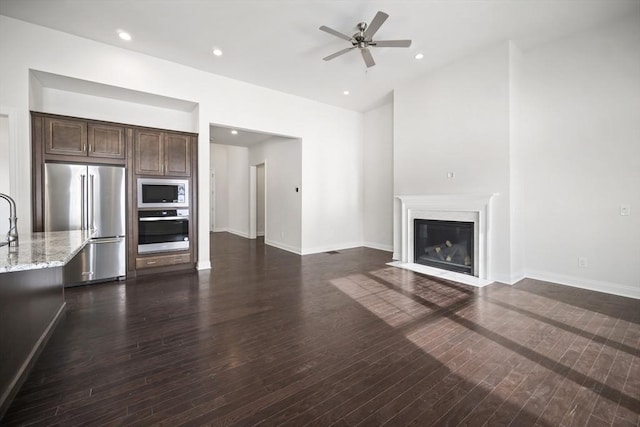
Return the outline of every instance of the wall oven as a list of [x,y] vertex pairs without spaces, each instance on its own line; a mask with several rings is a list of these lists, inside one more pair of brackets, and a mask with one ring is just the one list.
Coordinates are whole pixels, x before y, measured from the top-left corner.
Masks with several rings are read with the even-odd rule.
[[189,250],[189,213],[188,209],[165,209],[163,210],[151,210],[139,211],[138,226],[138,253],[142,254],[156,252]]
[[189,184],[188,180],[172,179],[144,178],[138,178],[137,183],[138,208],[189,208]]

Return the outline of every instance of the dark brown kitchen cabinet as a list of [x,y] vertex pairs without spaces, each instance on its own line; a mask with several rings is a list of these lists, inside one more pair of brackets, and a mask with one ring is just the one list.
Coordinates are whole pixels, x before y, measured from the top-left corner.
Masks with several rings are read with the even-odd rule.
[[171,266],[181,264],[185,264],[190,263],[191,260],[190,253],[186,252],[185,253],[175,254],[159,255],[144,257],[136,257],[136,269],[149,268],[153,268],[167,266]]
[[120,159],[125,159],[125,129],[122,127],[109,125],[89,123],[87,139],[88,143],[87,150],[88,157],[96,157]]
[[[141,127],[134,125],[57,115],[32,111],[32,212],[33,231],[44,231],[44,176],[45,164],[49,162],[94,165],[121,165],[126,169],[127,239],[127,277],[131,278],[139,276],[158,274],[174,271],[194,269],[197,262],[198,233],[197,176],[197,134],[163,129]],[[138,253],[138,220],[139,214],[137,180],[141,177],[151,177],[187,180],[189,184],[189,249],[162,253]]]
[[44,118],[44,148],[46,154],[70,155],[79,156],[86,156],[87,140],[87,123],[83,121],[62,119],[60,118]]
[[189,135],[167,132],[162,132],[150,130],[136,130],[134,139],[135,141],[135,159],[136,174],[141,175],[168,176],[191,176],[191,136]]
[[135,168],[136,174],[143,175],[164,175],[164,170],[163,166],[164,160],[164,155],[163,132],[148,130],[135,130],[134,136],[135,156]]
[[87,122],[89,121],[62,118],[44,117],[44,151],[46,156],[72,156],[117,159],[124,161],[125,157],[125,133],[123,127]]
[[165,133],[165,175],[178,176],[190,176],[191,174],[190,166],[191,160],[191,138],[189,135],[169,133]]

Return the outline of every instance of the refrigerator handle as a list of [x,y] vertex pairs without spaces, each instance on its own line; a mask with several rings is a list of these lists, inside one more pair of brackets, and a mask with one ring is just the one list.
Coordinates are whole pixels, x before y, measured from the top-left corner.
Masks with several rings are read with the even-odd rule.
[[86,188],[85,178],[86,178],[84,174],[80,174],[81,180],[81,228],[82,230],[86,230]]
[[89,178],[90,180],[90,206],[89,204],[90,212],[90,226],[91,230],[95,230],[95,200],[94,195],[95,197],[94,180],[94,176],[92,173]]

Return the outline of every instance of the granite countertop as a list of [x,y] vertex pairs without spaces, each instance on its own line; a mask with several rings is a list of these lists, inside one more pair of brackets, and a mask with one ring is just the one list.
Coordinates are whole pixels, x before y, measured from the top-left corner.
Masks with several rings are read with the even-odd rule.
[[44,232],[20,235],[19,246],[15,248],[11,248],[7,245],[0,247],[0,273],[38,269],[62,266],[72,259],[83,247],[91,237],[91,232],[87,230],[74,230],[70,231]]

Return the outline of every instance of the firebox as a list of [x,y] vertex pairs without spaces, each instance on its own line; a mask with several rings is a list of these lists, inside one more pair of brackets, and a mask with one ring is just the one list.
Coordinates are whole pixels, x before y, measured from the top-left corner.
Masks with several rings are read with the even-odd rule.
[[475,276],[474,265],[474,222],[468,222],[420,219],[414,219],[414,262],[433,267],[471,275]]

